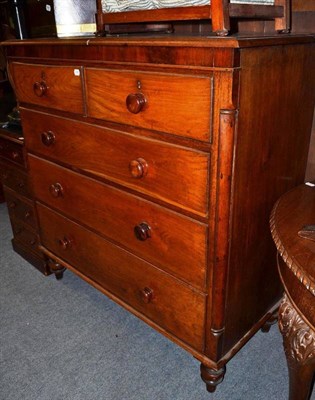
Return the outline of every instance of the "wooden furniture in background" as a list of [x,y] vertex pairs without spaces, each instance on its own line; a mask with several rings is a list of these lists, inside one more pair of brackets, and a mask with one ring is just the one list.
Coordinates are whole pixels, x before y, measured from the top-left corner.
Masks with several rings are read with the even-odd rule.
[[268,222],[272,206],[281,194],[303,182],[305,171],[314,103],[314,41],[312,37],[288,36],[246,38],[178,38],[172,35],[167,37],[150,37],[12,41],[5,43],[9,68],[21,109],[30,178],[40,230],[40,248],[48,257],[51,269],[60,276],[64,268],[68,268],[154,328],[187,350],[201,362],[201,375],[210,392],[223,380],[226,363],[276,312],[282,291],[275,263],[275,250],[270,234]]
[[45,257],[38,247],[38,227],[35,206],[30,190],[29,186],[23,147],[24,147],[24,139],[20,129],[8,129],[2,126],[0,128],[0,181],[3,185],[4,197],[7,203],[13,234],[12,243],[14,250],[43,273],[47,275],[50,273],[47,266]]
[[315,371],[315,224],[315,187],[310,187],[306,185],[301,185],[280,198],[273,210],[270,221],[273,238],[278,251],[278,269],[285,290],[285,294],[279,312],[279,324],[284,343],[284,347],[288,365],[290,382],[290,400],[309,400],[310,393]]
[[102,0],[97,0],[97,20],[98,32],[102,33],[108,29],[111,24],[128,24],[132,30],[132,24],[147,23],[155,23],[159,21],[190,21],[211,20],[212,31],[221,36],[226,36],[229,32],[231,28],[231,18],[248,19],[263,19],[274,20],[274,29],[281,32],[288,32],[290,29],[290,0],[275,0],[273,4],[266,5],[254,3],[249,0],[247,4],[240,4],[232,3],[228,0],[209,0],[208,5],[200,6],[190,6],[171,8],[165,8],[124,12],[104,13],[102,10]]

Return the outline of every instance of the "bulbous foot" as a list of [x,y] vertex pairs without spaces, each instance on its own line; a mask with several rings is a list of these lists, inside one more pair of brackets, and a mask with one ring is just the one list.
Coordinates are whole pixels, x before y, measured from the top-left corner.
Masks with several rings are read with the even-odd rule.
[[49,259],[48,262],[48,266],[50,270],[54,275],[55,273],[55,277],[57,280],[61,280],[63,277],[64,272],[66,269],[66,268],[62,266],[62,265],[51,259]]
[[200,368],[202,380],[206,383],[207,391],[211,393],[213,393],[216,389],[217,385],[221,383],[223,381],[226,370],[225,366],[222,368],[218,370],[211,369],[202,364],[201,364]]
[[261,330],[262,332],[267,333],[270,331],[272,325],[276,324],[278,320],[278,308],[270,317],[265,323],[262,327]]

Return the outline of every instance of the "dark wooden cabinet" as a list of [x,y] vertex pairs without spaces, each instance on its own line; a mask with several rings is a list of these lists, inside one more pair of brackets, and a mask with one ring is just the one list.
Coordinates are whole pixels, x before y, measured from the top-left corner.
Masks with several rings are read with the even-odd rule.
[[[49,260],[50,268],[60,277],[64,268],[68,268],[188,351],[202,363],[201,374],[210,392],[222,380],[227,362],[277,310],[282,291],[275,263],[275,249],[270,235],[268,222],[272,206],[280,195],[304,180],[314,103],[314,43],[312,37],[283,35],[263,38],[177,38],[173,36],[151,37],[14,41],[5,43],[9,69],[20,104],[31,189],[36,202],[36,212],[28,217],[39,222],[39,247]],[[29,202],[18,204],[16,214],[27,213]]]
[[19,129],[10,129],[3,126],[0,130],[0,180],[3,186],[4,197],[7,203],[13,234],[12,243],[14,250],[43,273],[47,275],[50,274],[44,254],[38,248],[39,243],[38,228],[35,206],[33,198],[30,189],[24,153],[24,139]]

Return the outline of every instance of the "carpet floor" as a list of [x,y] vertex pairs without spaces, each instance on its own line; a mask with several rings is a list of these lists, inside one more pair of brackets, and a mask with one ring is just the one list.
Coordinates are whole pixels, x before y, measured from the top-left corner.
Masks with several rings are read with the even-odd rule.
[[10,239],[12,234],[5,204],[0,204],[0,392],[0,400],[215,400],[288,400],[288,378],[281,336],[275,324],[267,334],[258,332],[240,352],[228,363],[225,379],[214,394],[208,394],[199,376],[199,363],[189,354],[117,305],[68,270],[59,282],[52,276],[44,276],[12,250]]

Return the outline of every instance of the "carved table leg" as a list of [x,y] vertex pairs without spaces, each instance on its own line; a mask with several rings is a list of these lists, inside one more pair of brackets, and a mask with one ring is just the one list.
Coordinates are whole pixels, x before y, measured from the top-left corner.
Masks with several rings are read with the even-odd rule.
[[221,383],[223,381],[226,370],[225,366],[222,368],[218,370],[211,369],[202,364],[201,364],[200,368],[202,380],[206,383],[207,391],[213,393],[216,389],[217,385]]
[[283,336],[283,343],[288,365],[289,375],[289,400],[305,400],[309,399],[315,368],[315,333],[304,321],[297,312],[285,294],[279,310],[279,324],[280,330]]

